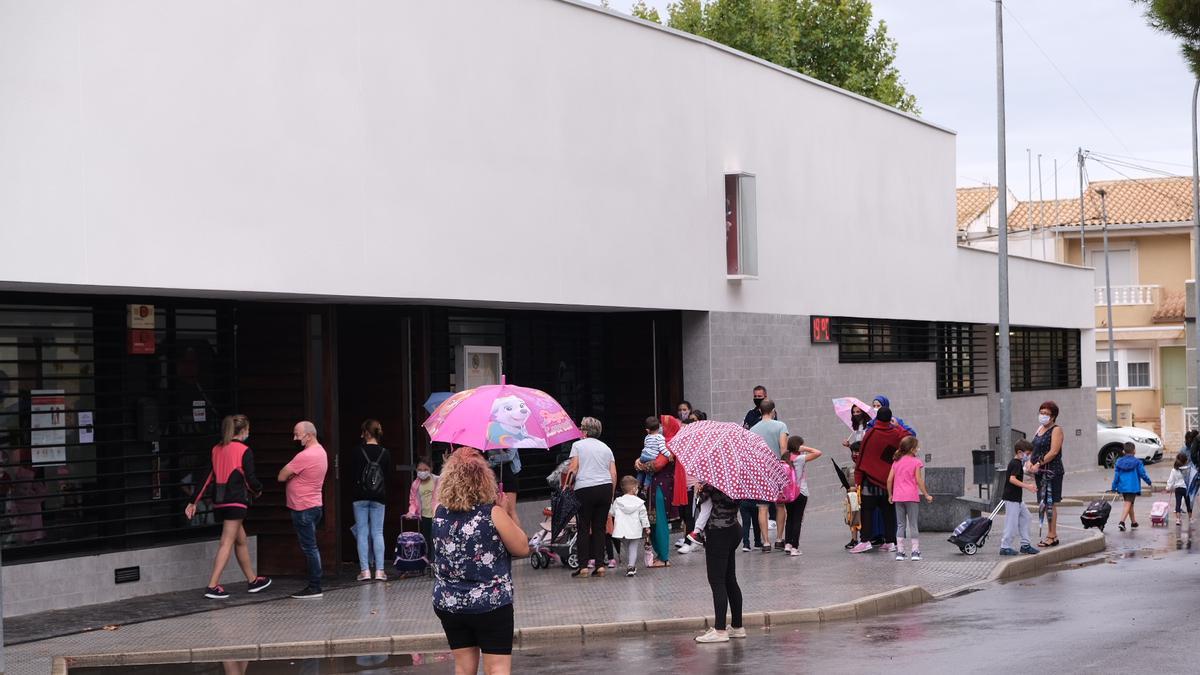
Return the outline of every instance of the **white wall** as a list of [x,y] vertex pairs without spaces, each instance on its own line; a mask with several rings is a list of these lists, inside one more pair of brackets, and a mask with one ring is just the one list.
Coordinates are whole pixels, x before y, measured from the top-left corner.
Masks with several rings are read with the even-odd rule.
[[[0,4],[0,249],[9,254],[0,270],[0,288],[45,288],[61,285],[619,307],[636,307],[993,321],[994,258],[958,250],[953,242],[955,153],[953,133],[707,44],[561,0],[398,2],[390,0],[216,0],[41,0]],[[1013,322],[1091,327],[1090,301],[1091,273],[1014,263]],[[761,280],[734,284],[724,278],[723,173],[736,170],[757,173]],[[1049,287],[1078,301],[1033,305],[1026,290]]]

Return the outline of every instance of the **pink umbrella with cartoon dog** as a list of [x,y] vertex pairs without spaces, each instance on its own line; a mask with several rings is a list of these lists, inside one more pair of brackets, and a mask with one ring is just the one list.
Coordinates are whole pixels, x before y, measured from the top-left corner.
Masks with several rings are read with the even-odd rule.
[[545,448],[582,437],[581,433],[564,409],[553,397],[537,389],[502,384],[483,386],[455,393],[440,404],[423,424],[432,441],[472,447],[481,450],[494,450],[528,448]]

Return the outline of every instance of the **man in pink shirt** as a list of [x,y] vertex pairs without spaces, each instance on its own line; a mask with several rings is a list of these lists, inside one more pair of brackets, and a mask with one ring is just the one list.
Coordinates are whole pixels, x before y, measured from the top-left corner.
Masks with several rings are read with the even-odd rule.
[[296,424],[293,430],[294,440],[302,446],[301,451],[279,472],[278,481],[286,484],[286,505],[290,511],[301,549],[307,561],[309,580],[308,586],[290,596],[299,599],[323,598],[321,586],[322,570],[320,555],[316,540],[316,527],[323,515],[322,489],[327,470],[327,453],[317,440],[317,431],[314,424],[308,421],[303,421]]

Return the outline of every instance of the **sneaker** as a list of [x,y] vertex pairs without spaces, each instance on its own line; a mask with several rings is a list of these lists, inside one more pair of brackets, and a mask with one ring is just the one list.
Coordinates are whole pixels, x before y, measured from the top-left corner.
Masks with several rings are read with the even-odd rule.
[[366,581],[371,580],[371,572],[368,570],[362,570],[357,576],[356,581]]
[[922,560],[920,551],[913,551],[911,554],[909,559],[912,561],[918,561]]
[[895,556],[895,560],[898,561],[904,561],[907,559],[905,554],[901,551],[897,551]]
[[617,565],[617,560],[615,559],[611,559],[607,561],[607,567],[611,569],[616,567]]
[[859,541],[855,539],[851,539],[844,547],[845,550],[850,550],[854,548],[859,545]]
[[1020,547],[1020,553],[1030,555],[1035,555],[1041,552],[1031,545],[1027,544]]
[[374,579],[378,581],[383,581],[387,582],[388,578],[386,574],[383,570],[377,570],[374,575]]
[[682,554],[687,554],[691,552],[694,548],[692,544],[685,543],[685,544],[677,548],[677,553]]
[[700,536],[698,532],[692,532],[687,535],[685,545],[689,544],[693,547],[700,545],[702,543]]
[[768,545],[763,545],[761,548],[762,553],[771,553],[773,549],[772,550],[772,546]]
[[882,546],[882,550],[886,552],[893,552],[897,551],[897,546],[893,543],[886,543]]
[[776,541],[774,545],[774,549],[777,550],[781,551],[785,550],[785,546],[783,542]]
[[256,593],[265,589],[271,585],[272,581],[269,577],[257,576],[255,580],[249,583],[247,589],[248,593]]
[[685,538],[681,538],[674,542],[674,546],[678,547],[681,546],[686,543],[686,536]]
[[869,541],[863,541],[858,544],[853,548],[849,552],[853,554],[868,552],[874,548]]
[[626,577],[632,577],[636,576],[636,569],[633,567],[628,567],[626,573]]
[[[1019,554],[1016,550],[1009,548],[1001,548],[999,551],[999,555],[1004,556],[1015,556]],[[1021,549],[1024,550],[1024,547]]]
[[792,548],[788,553],[789,556],[793,557],[797,557],[803,554],[802,553],[799,548]]
[[1126,527],[1124,521],[1119,521],[1118,526],[1119,530],[1123,532],[1126,531]]
[[747,552],[745,553],[751,552],[752,549],[751,549],[749,545],[743,545],[742,548],[742,552]]
[[744,627],[736,628],[730,627],[727,631],[728,637],[732,639],[745,639],[747,636],[746,630]]
[[219,585],[212,587],[207,587],[206,590],[205,597],[211,599],[226,599],[230,597],[229,593],[221,586]]
[[305,588],[297,592],[293,593],[290,597],[297,599],[311,599],[322,598],[323,594],[320,589],[316,589],[310,586],[306,586]]
[[698,643],[719,643],[728,642],[730,638],[727,632],[723,630],[719,631],[713,628],[709,628],[707,632],[693,639]]
[[1131,523],[1131,527],[1135,529],[1139,527],[1139,524],[1135,521]]

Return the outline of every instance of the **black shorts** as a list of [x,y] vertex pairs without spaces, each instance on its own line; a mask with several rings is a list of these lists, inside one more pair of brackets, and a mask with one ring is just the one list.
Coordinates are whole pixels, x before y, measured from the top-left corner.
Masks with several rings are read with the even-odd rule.
[[229,520],[241,521],[245,519],[248,509],[237,507],[226,506],[222,507],[214,507],[213,512],[216,522],[223,522]]
[[483,654],[502,655],[512,655],[514,625],[513,605],[510,604],[488,612],[475,614],[448,612],[435,607],[434,612],[440,620],[451,650],[478,647]]
[[517,493],[518,483],[517,474],[512,471],[512,462],[503,462],[495,468],[498,482],[505,493]]
[[1140,493],[1120,493],[1124,501],[1132,504],[1140,494]]
[[[1048,488],[1049,494],[1048,502],[1053,503],[1058,503],[1062,501],[1063,476],[1059,474],[1051,477]],[[1035,480],[1039,495],[1040,497],[1042,487],[1045,482],[1045,478],[1043,474],[1035,474]]]

